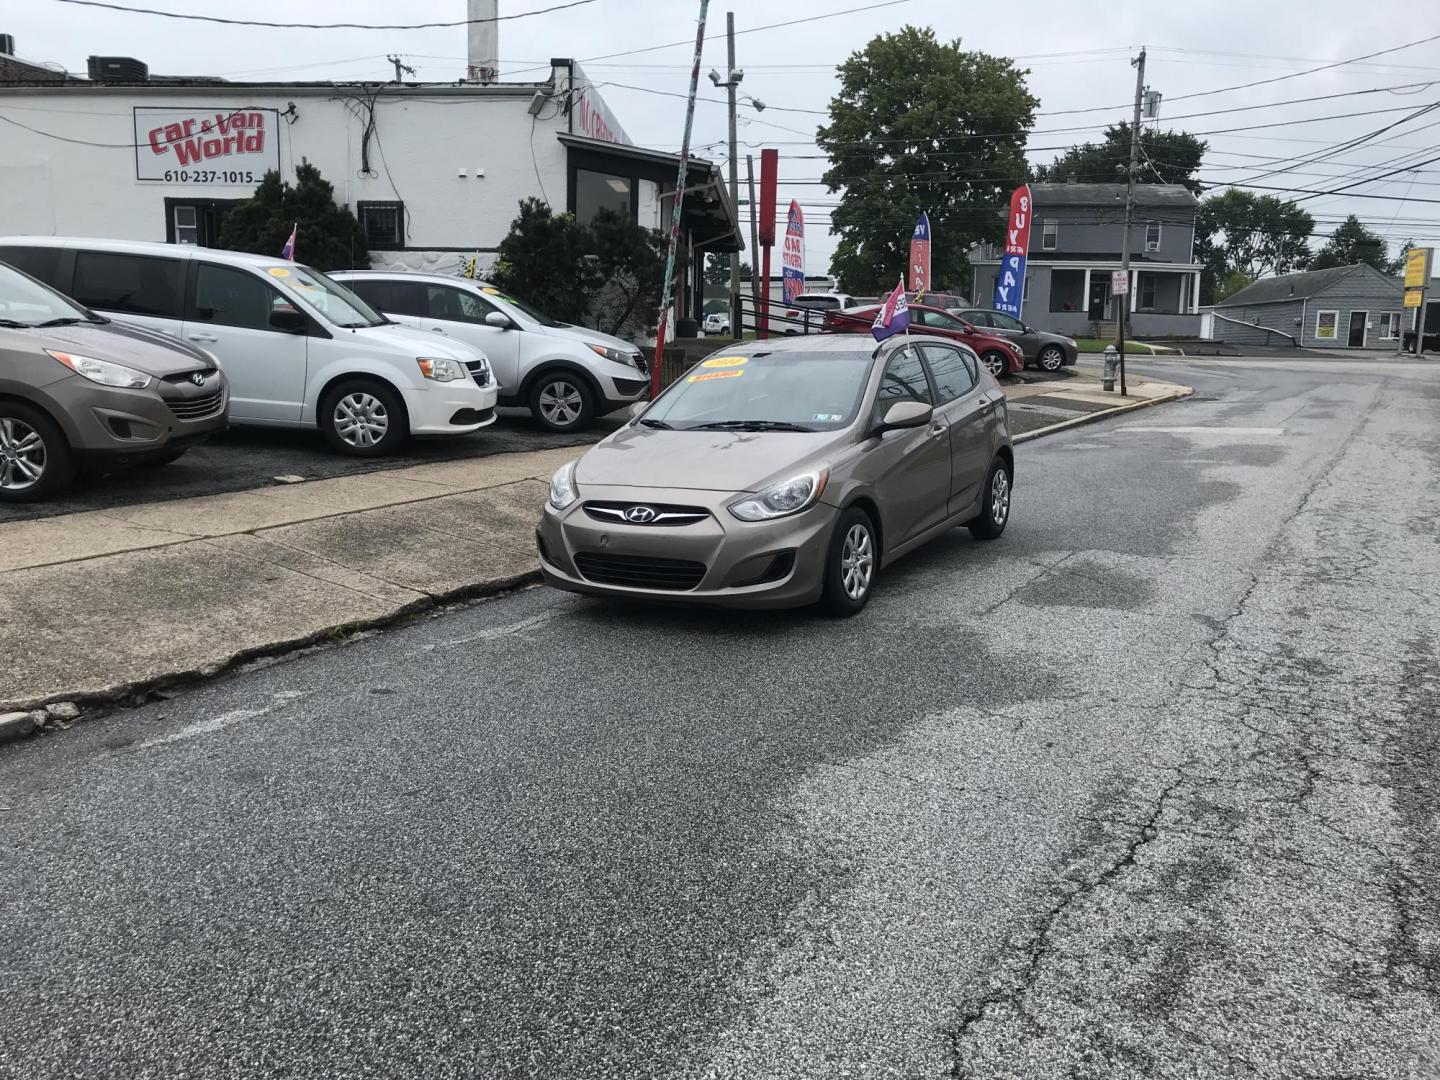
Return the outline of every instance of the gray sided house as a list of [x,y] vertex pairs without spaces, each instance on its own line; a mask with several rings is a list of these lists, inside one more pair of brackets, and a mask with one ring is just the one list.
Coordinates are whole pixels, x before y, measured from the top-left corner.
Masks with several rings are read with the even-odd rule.
[[1217,340],[1240,345],[1282,344],[1282,334],[1300,346],[1330,348],[1395,347],[1399,342],[1402,319],[1403,286],[1400,281],[1364,264],[1358,264],[1263,278],[1214,306],[1212,336]]
[[[1120,303],[1111,293],[1112,273],[1122,269],[1125,184],[1030,184],[1033,207],[1022,319],[1037,328],[1077,336],[1113,336]],[[1198,297],[1201,267],[1192,260],[1197,200],[1183,185],[1137,185],[1131,237],[1131,333],[1138,337],[1194,337],[1199,331]],[[974,303],[978,306],[991,306],[1001,251],[989,245],[972,249],[971,262],[975,269]]]

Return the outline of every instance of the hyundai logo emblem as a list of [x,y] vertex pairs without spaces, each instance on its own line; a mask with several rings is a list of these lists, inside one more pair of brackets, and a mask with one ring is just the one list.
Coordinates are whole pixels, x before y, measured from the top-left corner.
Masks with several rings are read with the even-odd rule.
[[190,381],[198,386],[203,386],[209,377],[207,372],[201,371],[197,371],[190,376]]
[[645,524],[653,522],[658,515],[654,508],[642,505],[637,505],[626,509],[623,516],[628,523]]

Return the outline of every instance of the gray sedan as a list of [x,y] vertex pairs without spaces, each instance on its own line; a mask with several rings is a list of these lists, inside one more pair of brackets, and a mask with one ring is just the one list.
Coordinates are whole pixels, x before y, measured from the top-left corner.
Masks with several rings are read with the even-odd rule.
[[1058,371],[1062,367],[1076,364],[1079,350],[1074,339],[1060,334],[1038,330],[1006,313],[990,309],[964,309],[951,309],[952,313],[982,329],[1014,341],[1024,352],[1026,366],[1035,365],[1048,372]]

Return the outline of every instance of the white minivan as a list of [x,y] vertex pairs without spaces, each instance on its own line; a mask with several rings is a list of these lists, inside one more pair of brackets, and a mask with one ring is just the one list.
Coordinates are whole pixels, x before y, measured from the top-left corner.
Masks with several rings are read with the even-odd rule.
[[636,345],[596,330],[561,322],[486,282],[444,275],[387,271],[342,271],[333,275],[372,306],[392,318],[450,340],[464,341],[481,349],[489,359],[499,386],[500,404],[527,406],[541,425],[554,432],[573,432],[586,426],[593,418],[643,399],[650,385],[644,355]]
[[467,434],[494,422],[498,390],[484,354],[459,340],[446,340],[388,320],[325,274],[283,259],[215,249],[157,243],[46,237],[0,237],[0,258],[104,315],[196,343],[218,358],[230,382],[230,423],[283,427],[318,427],[332,447],[351,455],[376,456],[394,451],[408,436]]

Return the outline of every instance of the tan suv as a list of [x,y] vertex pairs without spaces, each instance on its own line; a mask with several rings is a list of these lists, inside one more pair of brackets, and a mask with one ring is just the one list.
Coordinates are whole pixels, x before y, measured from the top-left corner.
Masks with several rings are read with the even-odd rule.
[[574,592],[751,607],[785,607],[820,602],[834,615],[854,615],[868,601],[877,572],[886,564],[960,524],[986,541],[1000,536],[1009,518],[1014,466],[1005,397],[971,350],[960,344],[926,336],[892,338],[879,346],[859,335],[820,335],[733,346],[701,362],[620,430],[556,472],[537,533],[541,567],[548,584]]
[[165,463],[181,456],[188,447],[226,427],[227,380],[210,353],[155,332],[119,324],[97,315],[7,264],[0,263],[0,502],[34,501],[66,488],[80,467]]

